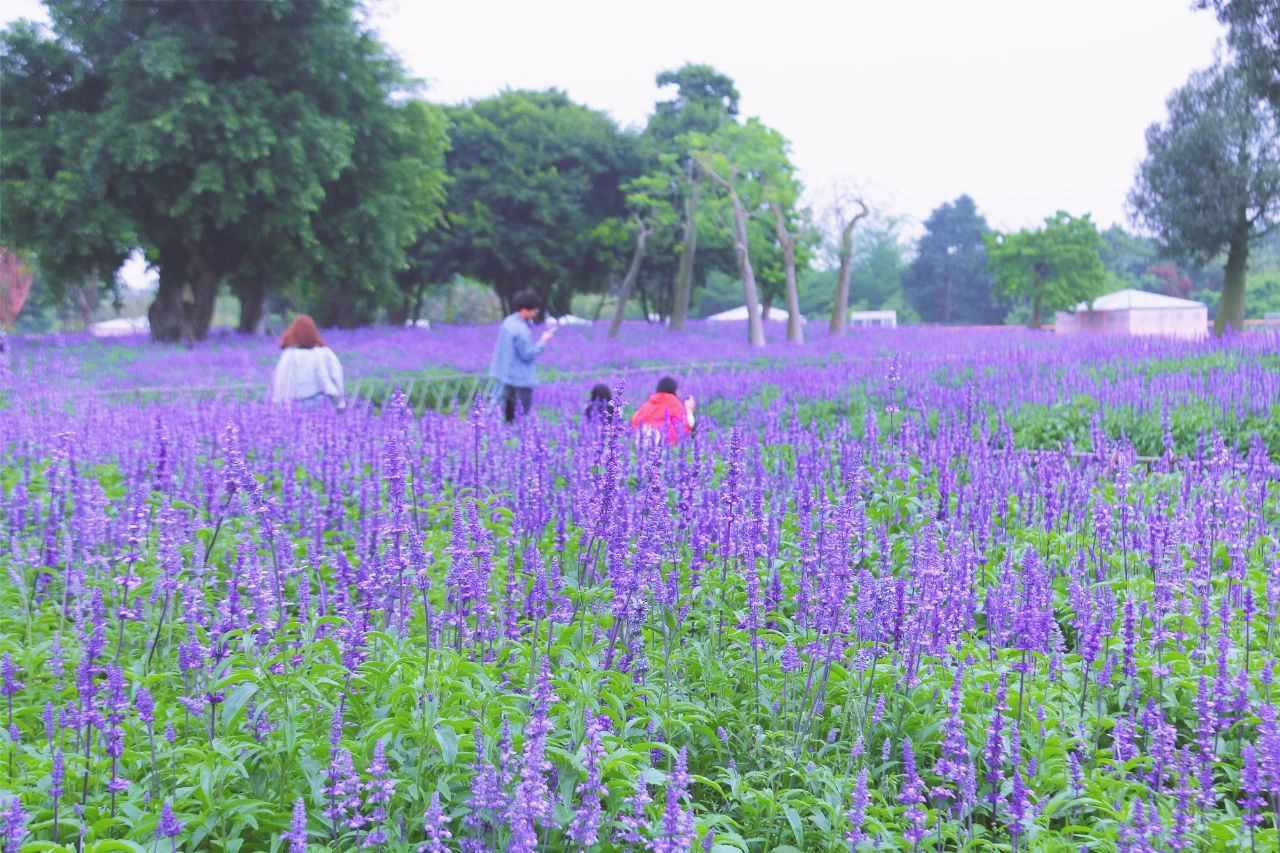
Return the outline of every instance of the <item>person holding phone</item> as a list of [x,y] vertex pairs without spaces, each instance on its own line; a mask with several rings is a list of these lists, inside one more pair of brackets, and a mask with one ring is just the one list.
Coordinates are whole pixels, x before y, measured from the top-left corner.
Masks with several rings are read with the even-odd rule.
[[554,335],[556,327],[550,327],[534,342],[532,324],[541,307],[541,299],[535,291],[527,289],[516,294],[512,302],[515,311],[501,322],[489,374],[494,381],[494,399],[503,409],[504,420],[509,423],[515,420],[517,413],[528,413],[532,408],[533,392],[537,384],[536,361]]

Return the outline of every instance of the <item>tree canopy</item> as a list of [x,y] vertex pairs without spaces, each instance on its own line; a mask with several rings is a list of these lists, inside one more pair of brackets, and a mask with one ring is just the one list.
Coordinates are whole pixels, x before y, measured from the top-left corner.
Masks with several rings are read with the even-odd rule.
[[[70,284],[116,270],[129,251],[140,247],[160,272],[160,290],[150,312],[154,337],[198,339],[206,334],[218,288],[227,281],[260,306],[268,282],[320,281],[354,294],[383,287],[384,273],[402,263],[404,247],[437,216],[442,182],[443,124],[424,106],[396,102],[408,83],[398,63],[361,23],[358,0],[283,0],[274,3],[164,2],[103,3],[98,0],[47,0],[53,31],[51,39],[27,24],[6,31],[0,61],[3,86],[3,164],[7,187],[2,223],[8,239],[33,253],[50,280]],[[366,320],[361,300],[343,295],[329,319]]]
[[985,239],[989,267],[999,291],[1008,298],[1025,300],[1031,310],[1030,327],[1040,328],[1044,312],[1067,309],[1079,301],[1089,301],[1100,294],[1105,281],[1105,271],[1100,257],[1101,239],[1089,216],[1074,217],[1062,210],[1047,219],[1042,227],[1008,234],[988,234]]
[[1199,0],[1200,8],[1212,6],[1223,24],[1228,25],[1228,41],[1237,57],[1238,64],[1253,90],[1260,96],[1269,100],[1275,110],[1280,113],[1280,0]]
[[1169,252],[1201,266],[1226,252],[1222,299],[1215,321],[1215,332],[1242,328],[1245,310],[1245,279],[1250,243],[1273,229],[1280,220],[1280,148],[1276,112],[1264,106],[1241,72],[1233,66],[1218,65],[1196,74],[1167,101],[1168,121],[1152,125],[1147,132],[1147,156],[1141,164],[1129,199],[1135,220],[1157,235]]
[[903,275],[902,283],[904,295],[925,321],[947,324],[958,323],[999,323],[1005,312],[995,299],[993,279],[987,269],[987,257],[984,239],[991,231],[970,196],[962,195],[955,200],[937,207],[924,222],[925,232],[918,241],[916,256]]
[[511,91],[448,110],[452,124],[451,147],[445,161],[450,178],[445,230],[428,235],[419,253],[440,259],[440,273],[462,273],[493,284],[505,304],[523,287],[538,291],[555,314],[567,313],[572,293],[603,288],[622,247],[599,228],[606,219],[628,217],[623,185],[637,174],[633,137],[621,132],[607,115],[572,102],[563,92]]
[[[724,237],[723,229],[717,229],[704,206],[700,172],[695,168],[690,141],[698,134],[712,134],[725,125],[735,122],[738,112],[739,94],[731,78],[707,65],[687,64],[680,68],[659,73],[655,82],[661,88],[676,87],[675,97],[657,102],[642,136],[642,151],[650,174],[669,185],[671,203],[679,212],[678,251],[658,251],[650,254],[649,275],[658,285],[659,290],[670,294],[668,302],[670,306],[669,328],[673,331],[683,330],[693,292],[709,269],[732,267],[732,255],[724,251],[730,240],[718,239],[712,243],[712,253],[708,254],[706,237]],[[655,234],[660,245],[664,242],[664,231]],[[703,249],[698,251],[701,236]]]

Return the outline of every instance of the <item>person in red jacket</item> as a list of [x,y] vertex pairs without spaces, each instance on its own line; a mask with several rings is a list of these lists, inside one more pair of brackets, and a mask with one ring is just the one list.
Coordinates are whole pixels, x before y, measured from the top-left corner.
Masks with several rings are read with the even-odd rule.
[[662,378],[658,383],[656,392],[638,409],[631,421],[632,428],[639,430],[641,438],[653,441],[665,440],[672,445],[677,444],[681,435],[691,433],[695,423],[694,412],[696,403],[692,395],[682,402],[677,395],[677,382],[668,376]]

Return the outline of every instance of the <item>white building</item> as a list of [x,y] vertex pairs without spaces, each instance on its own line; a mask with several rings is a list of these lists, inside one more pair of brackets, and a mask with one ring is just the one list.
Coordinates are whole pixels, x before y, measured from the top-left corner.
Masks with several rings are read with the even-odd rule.
[[863,311],[849,311],[847,326],[851,328],[868,327],[896,328],[897,324],[896,310],[867,310]]
[[1168,336],[1184,338],[1197,338],[1207,335],[1208,320],[1207,307],[1204,303],[1133,289],[1124,289],[1095,299],[1091,303],[1081,302],[1070,312],[1057,312],[1055,318],[1055,332],[1065,334],[1099,333],[1138,336]]

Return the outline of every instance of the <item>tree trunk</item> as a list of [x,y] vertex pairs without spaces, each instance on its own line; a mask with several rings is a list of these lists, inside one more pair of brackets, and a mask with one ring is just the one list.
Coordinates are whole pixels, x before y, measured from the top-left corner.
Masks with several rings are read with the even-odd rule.
[[644,317],[645,322],[650,322],[651,314],[647,293],[642,283],[638,282],[637,293],[640,300],[642,313]]
[[264,282],[256,278],[246,282],[238,282],[237,293],[240,303],[240,313],[238,327],[239,332],[249,334],[256,334],[262,332],[265,315],[266,287]]
[[788,309],[787,332],[787,341],[799,344],[804,344],[803,328],[801,324],[795,263],[795,246],[794,237],[787,232],[780,206],[772,205],[777,235],[783,249],[786,293]]
[[93,323],[93,316],[98,291],[95,285],[80,284],[73,289],[73,298],[81,330],[87,332],[91,331]]
[[159,291],[148,312],[152,341],[192,343],[206,338],[211,323],[220,277],[201,259],[195,250],[179,250],[161,253]]
[[1041,306],[1042,298],[1039,291],[1039,287],[1037,284],[1037,292],[1033,298],[1031,320],[1030,318],[1029,328],[1037,330],[1041,328]]
[[1214,323],[1214,335],[1220,336],[1231,331],[1243,331],[1244,327],[1246,276],[1249,247],[1248,242],[1248,225],[1247,221],[1238,226],[1229,244],[1223,284],[1222,296]]
[[946,255],[944,274],[943,325],[950,325],[951,321],[951,267],[950,255]]
[[646,241],[650,231],[639,218],[635,217],[637,229],[636,243],[631,262],[619,289],[614,316],[608,334],[611,339],[616,337],[623,322],[628,299],[632,288],[639,275],[639,271],[644,257]]
[[421,319],[421,314],[423,306],[426,286],[425,282],[420,282],[415,287],[413,305],[411,311],[411,318],[415,327]]
[[860,200],[856,202],[861,207],[861,212],[853,217],[841,230],[841,239],[839,251],[840,262],[836,296],[833,306],[829,330],[830,334],[835,335],[843,334],[847,324],[849,289],[852,265],[852,234],[858,222],[870,212]]
[[737,234],[737,253],[743,280],[745,302],[748,313],[748,334],[750,345],[754,347],[764,347],[766,343],[756,281],[749,256],[749,247],[745,213],[736,190],[730,186],[729,190],[734,212]]
[[684,203],[684,216],[681,253],[673,295],[673,303],[668,327],[669,331],[680,331],[684,329],[691,299],[692,284],[697,232],[695,219],[698,202],[698,183],[693,170],[693,160],[686,162],[686,174],[690,189]]

